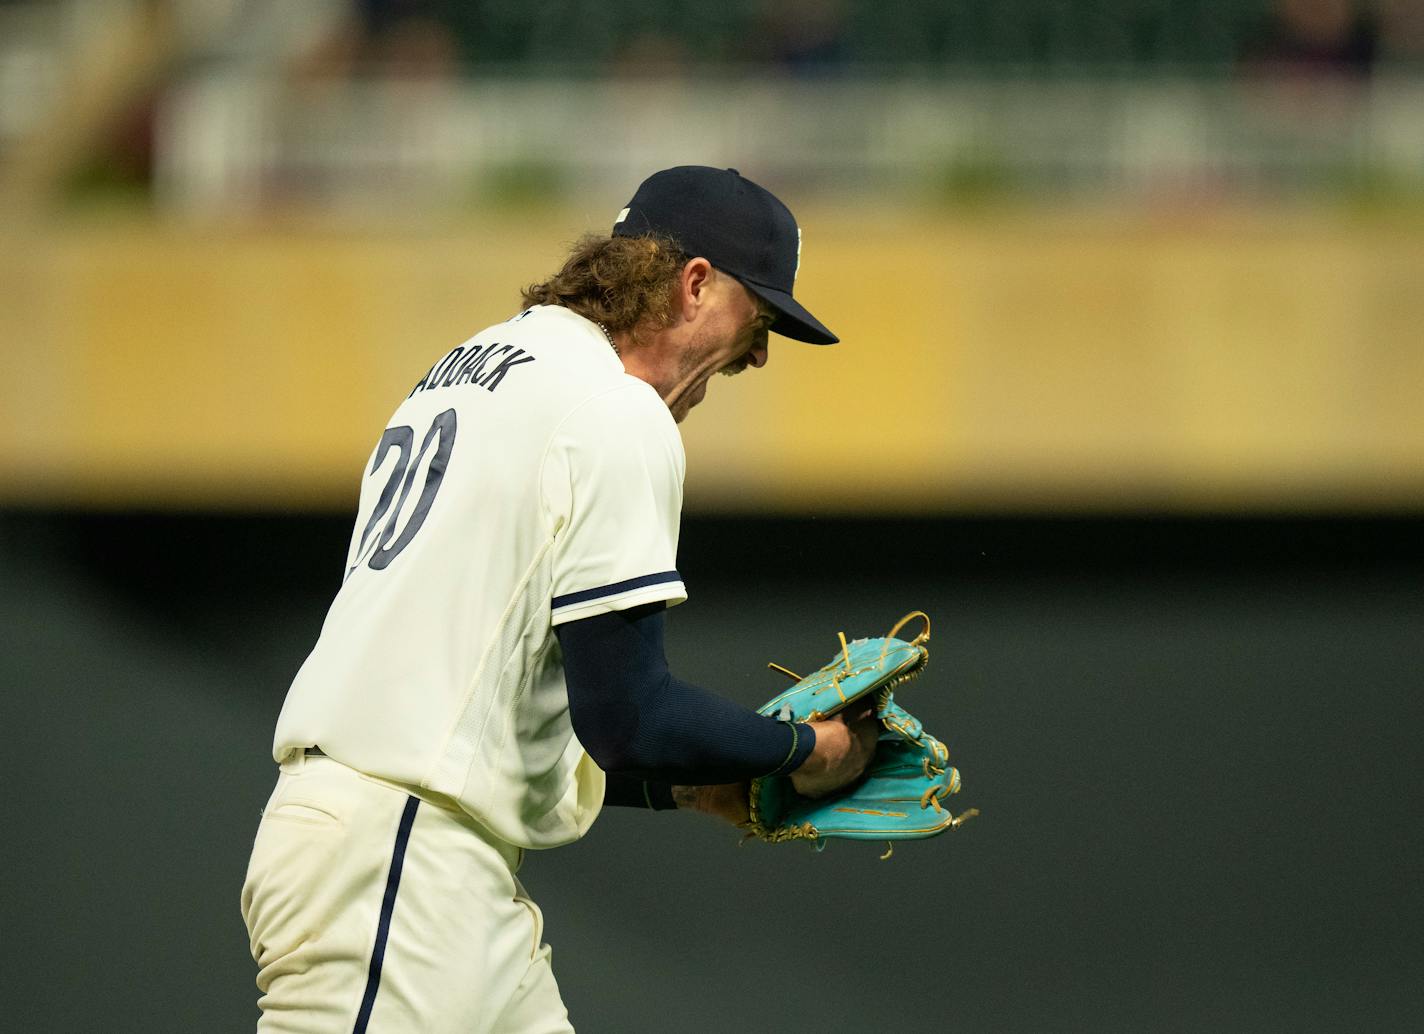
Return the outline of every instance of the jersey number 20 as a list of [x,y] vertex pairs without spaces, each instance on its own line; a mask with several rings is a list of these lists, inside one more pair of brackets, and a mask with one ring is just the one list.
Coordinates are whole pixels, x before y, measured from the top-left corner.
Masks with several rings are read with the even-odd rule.
[[[362,532],[357,558],[348,575],[364,562],[373,570],[383,570],[408,546],[423,524],[441,485],[455,441],[457,425],[455,409],[450,408],[435,417],[413,461],[414,430],[408,424],[387,428],[378,444],[368,476],[374,476],[392,451],[398,450],[398,455],[373,512]],[[430,460],[421,492],[404,525],[399,527],[400,519],[420,468],[433,443],[436,449]]]

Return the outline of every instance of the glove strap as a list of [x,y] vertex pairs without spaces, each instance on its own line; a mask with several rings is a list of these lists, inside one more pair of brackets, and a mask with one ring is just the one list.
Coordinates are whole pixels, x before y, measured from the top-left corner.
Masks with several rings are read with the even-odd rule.
[[906,624],[917,618],[922,619],[924,623],[924,630],[910,642],[910,646],[919,646],[929,641],[931,637],[931,623],[927,614],[922,611],[912,611],[901,618],[886,635],[886,644],[881,655],[882,661],[889,648],[889,643]]

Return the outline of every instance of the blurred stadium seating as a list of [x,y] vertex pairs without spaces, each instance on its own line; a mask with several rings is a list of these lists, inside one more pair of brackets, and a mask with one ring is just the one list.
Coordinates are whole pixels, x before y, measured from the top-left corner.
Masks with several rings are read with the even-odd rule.
[[690,4],[363,1],[288,4],[251,0],[80,0],[22,3],[0,3],[0,138],[5,144],[7,184],[45,178],[51,188],[110,166],[111,180],[126,173],[164,209],[209,214],[295,204],[401,212],[516,197],[583,197],[591,186],[622,189],[643,170],[692,152],[740,161],[803,191],[936,202],[996,193],[1134,198],[1189,194],[1260,197],[1300,191],[1420,193],[1424,151],[1419,125],[1424,32],[1415,4],[1379,0],[1367,7],[1342,0],[1107,0],[873,4],[865,0],[784,4],[738,0],[693,21]]

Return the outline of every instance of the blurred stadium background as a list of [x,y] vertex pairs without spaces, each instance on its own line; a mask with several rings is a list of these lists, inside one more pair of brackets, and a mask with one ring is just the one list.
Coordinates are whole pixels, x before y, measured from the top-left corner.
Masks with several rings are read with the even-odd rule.
[[522,875],[545,911],[564,994],[580,1031],[1047,1030],[1411,1030],[1421,1012],[1419,724],[1424,711],[1424,4],[1417,0],[734,0],[715,5],[623,0],[0,0],[0,617],[7,751],[6,1016],[22,1031],[247,1030],[257,1013],[236,894],[272,773],[266,752],[279,704],[337,585],[362,464],[388,413],[436,355],[517,307],[518,288],[549,271],[580,232],[606,230],[641,177],[673,163],[733,166],[787,198],[805,230],[800,292],[845,342],[829,351],[774,342],[767,370],[718,384],[685,426],[688,509],[680,561],[693,601],[671,617],[675,668],[752,705],[768,693],[762,663],[818,664],[840,630],[873,635],[912,607],[936,618],[936,662],[920,688],[927,727],[945,735],[982,817],[951,838],[896,851],[770,852],[686,817],[608,813],[583,843],[531,859]]

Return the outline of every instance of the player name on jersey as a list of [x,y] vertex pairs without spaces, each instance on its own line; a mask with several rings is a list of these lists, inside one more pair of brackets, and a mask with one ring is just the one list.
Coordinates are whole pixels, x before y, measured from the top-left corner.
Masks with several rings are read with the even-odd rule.
[[470,383],[493,392],[513,367],[535,361],[535,357],[522,349],[493,342],[484,346],[458,346],[436,363],[412,390],[408,398],[418,392]]

